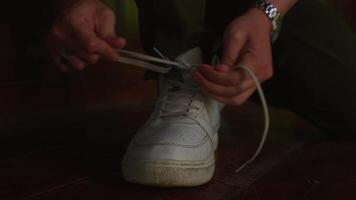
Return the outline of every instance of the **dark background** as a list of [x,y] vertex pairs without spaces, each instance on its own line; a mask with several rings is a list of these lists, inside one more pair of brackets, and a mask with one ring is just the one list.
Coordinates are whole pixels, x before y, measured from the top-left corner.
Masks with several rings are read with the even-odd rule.
[[[0,115],[0,141],[3,147],[8,146],[15,148],[11,141],[22,141],[18,146],[23,146],[30,140],[36,140],[36,135],[47,130],[53,130],[53,128],[64,127],[68,124],[74,123],[82,119],[89,113],[107,110],[116,110],[143,107],[151,104],[156,93],[153,81],[144,82],[142,78],[144,73],[142,69],[129,67],[111,63],[102,62],[95,66],[91,66],[83,72],[73,72],[66,74],[62,73],[48,61],[44,41],[46,34],[57,14],[56,4],[52,1],[43,0],[35,1],[10,1],[2,2],[1,8],[0,35]],[[356,22],[355,1],[349,0],[335,0],[330,3],[339,14],[343,16],[356,32]],[[130,10],[118,16],[118,21],[122,23],[129,22],[127,26],[136,31],[137,22],[135,17],[136,11]],[[141,51],[137,35],[129,31],[129,48]],[[132,9],[133,1],[129,0],[122,0],[118,2],[125,3]]]
[[[55,4],[49,0],[19,1],[7,1],[0,2],[0,176],[0,200],[30,199],[213,199],[356,199],[354,190],[356,181],[355,143],[351,141],[335,141],[327,142],[314,139],[318,133],[311,125],[285,110],[271,108],[271,133],[260,157],[249,168],[245,173],[235,174],[234,170],[249,158],[256,148],[260,135],[263,120],[260,106],[249,103],[241,107],[231,107],[224,110],[219,150],[216,154],[217,168],[212,182],[202,187],[185,189],[161,189],[131,185],[122,180],[120,172],[120,160],[132,136],[148,116],[155,96],[155,85],[153,81],[143,82],[144,69],[103,62],[89,67],[83,72],[62,73],[48,61],[44,40],[57,12]],[[124,32],[123,36],[129,37],[129,49],[141,51],[138,39],[136,11],[132,0],[117,0],[114,7],[118,14],[118,21]],[[356,4],[354,0],[333,0],[332,5],[339,14],[356,30]]]

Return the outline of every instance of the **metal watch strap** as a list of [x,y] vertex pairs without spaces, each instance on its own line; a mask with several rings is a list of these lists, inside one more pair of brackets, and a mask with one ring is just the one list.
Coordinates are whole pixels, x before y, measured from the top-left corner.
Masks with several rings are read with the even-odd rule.
[[278,21],[281,15],[277,8],[272,4],[265,0],[257,0],[256,3],[256,7],[257,7],[263,11],[271,21],[273,25],[273,31],[276,31],[278,27]]

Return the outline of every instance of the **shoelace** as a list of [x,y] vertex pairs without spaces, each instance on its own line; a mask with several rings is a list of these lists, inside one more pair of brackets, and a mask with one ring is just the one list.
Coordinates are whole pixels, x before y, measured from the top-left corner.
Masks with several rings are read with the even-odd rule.
[[254,82],[256,86],[258,93],[260,97],[264,114],[265,123],[264,124],[264,128],[260,142],[255,152],[252,157],[239,167],[235,172],[238,173],[243,169],[249,164],[253,162],[258,156],[261,152],[263,148],[267,138],[270,125],[270,121],[268,105],[262,88],[257,77],[256,76],[249,68],[241,64],[238,64],[237,67],[242,69],[246,71],[250,76]]
[[[171,117],[183,115],[186,115],[194,110],[198,111],[200,108],[191,104],[196,94],[197,89],[191,88],[182,88],[182,91],[174,92],[169,92],[166,96],[162,98],[163,107],[161,111],[160,117]],[[182,83],[180,87],[184,87],[186,86]],[[176,103],[179,102],[181,103]]]
[[[184,63],[171,61],[166,58],[164,59],[125,50],[118,50],[120,56],[117,62],[145,68],[154,71],[161,73],[168,73],[173,67],[177,67],[181,70],[185,70],[192,71],[198,64]],[[236,67],[244,70],[251,78],[255,84],[259,95],[261,100],[265,120],[263,133],[258,146],[255,152],[252,157],[240,166],[234,173],[240,173],[244,168],[255,160],[260,154],[265,144],[268,134],[270,123],[269,111],[266,99],[263,90],[257,77],[248,67],[241,64],[238,64]],[[172,112],[167,112],[166,116],[171,116],[179,114],[184,114],[191,108],[189,103],[189,105],[181,107],[186,111]],[[165,65],[167,66],[161,66],[153,64],[147,62],[152,62]],[[164,57],[160,52],[156,50],[162,57]],[[125,58],[123,55],[130,56]]]
[[[195,106],[192,105],[193,101],[197,94],[197,87],[195,87],[189,84],[175,80],[176,81],[169,80],[171,87],[171,91],[167,92],[165,100],[163,101],[164,105],[164,107],[161,112],[160,117],[173,117],[177,116],[186,115],[194,110],[199,112],[199,107]],[[169,58],[167,57],[156,48],[154,48],[154,51],[163,59],[169,61]],[[184,63],[182,63],[182,65],[187,67],[188,66],[189,67],[184,70],[188,70],[191,72],[194,66]],[[182,101],[184,102],[185,99],[185,104],[182,105]],[[174,110],[170,108],[180,108]],[[175,91],[175,88],[178,88],[178,91]],[[179,103],[176,102],[181,102]]]
[[[120,55],[116,62],[118,62],[135,66],[137,66],[151,70],[159,73],[163,73],[164,74],[169,72],[172,68],[172,66],[176,67],[182,70],[192,70],[195,65],[187,63],[181,62],[176,62],[168,60],[168,58],[159,58],[147,55],[134,52],[120,49],[117,51],[121,54]],[[157,63],[162,64],[167,66],[160,66],[155,64],[149,63],[148,62],[149,62]],[[159,54],[163,56],[159,51],[155,49]],[[124,56],[129,56],[127,57]]]
[[[159,51],[158,49],[154,48],[157,54],[161,56],[161,58],[151,56],[129,51],[125,50],[117,50],[121,55],[117,61],[123,63],[141,67],[160,73],[164,74],[169,72],[173,67],[177,67],[181,70],[191,71],[198,65],[194,65],[187,63],[179,62],[175,62],[170,60]],[[193,109],[198,110],[199,108],[191,105],[192,101],[184,103],[187,105],[177,104],[177,99],[186,100],[194,98],[196,88],[188,87],[183,83],[177,81],[173,81],[175,82],[170,84],[174,85],[179,88],[183,91],[175,92],[170,92],[161,99],[161,103],[163,103],[163,109],[160,115],[162,117],[171,117],[181,115],[185,115]],[[160,66],[152,63],[157,63],[162,64],[167,66]],[[147,61],[152,62],[147,64]],[[177,109],[170,109],[172,108],[179,108]],[[127,55],[129,57],[123,57]]]

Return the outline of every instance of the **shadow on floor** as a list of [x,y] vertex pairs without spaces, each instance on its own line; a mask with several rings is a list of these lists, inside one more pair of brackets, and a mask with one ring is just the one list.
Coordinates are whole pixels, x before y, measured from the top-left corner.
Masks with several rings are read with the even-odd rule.
[[[76,122],[59,126],[44,126],[42,130],[37,130],[39,135],[51,134],[45,139],[20,150],[16,154],[10,153],[0,163],[0,200],[35,200],[40,199],[45,200],[98,199],[102,200],[111,199],[203,199],[211,200],[220,199],[350,199],[356,199],[356,193],[354,189],[356,182],[356,162],[352,159],[356,156],[355,141],[330,141],[326,142],[314,128],[287,111],[272,109],[272,125],[268,141],[260,157],[239,174],[235,174],[234,170],[250,157],[257,146],[262,126],[262,114],[260,108],[252,103],[240,108],[227,108],[223,113],[223,120],[220,136],[219,148],[216,154],[217,159],[216,172],[212,181],[208,184],[200,187],[190,188],[163,189],[140,186],[127,183],[122,179],[120,172],[120,160],[131,137],[148,116],[151,109],[143,109],[112,111],[108,111],[86,115]],[[19,143],[25,145],[26,140]]]

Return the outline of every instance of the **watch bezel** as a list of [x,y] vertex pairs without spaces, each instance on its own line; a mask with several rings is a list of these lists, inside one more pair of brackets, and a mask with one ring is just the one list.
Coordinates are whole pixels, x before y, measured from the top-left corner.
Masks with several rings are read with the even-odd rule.
[[266,15],[271,21],[273,26],[273,31],[277,30],[278,26],[278,22],[280,21],[281,17],[281,15],[277,8],[272,4],[265,0],[257,0],[256,2],[256,6],[263,11]]

